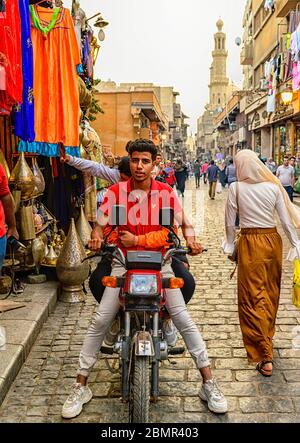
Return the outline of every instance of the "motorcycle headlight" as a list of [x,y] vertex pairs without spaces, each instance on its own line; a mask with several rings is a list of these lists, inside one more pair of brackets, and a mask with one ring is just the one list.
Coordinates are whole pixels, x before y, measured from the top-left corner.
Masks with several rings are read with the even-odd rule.
[[158,293],[158,287],[157,276],[155,275],[135,275],[131,276],[129,288],[129,293],[133,295],[154,295]]

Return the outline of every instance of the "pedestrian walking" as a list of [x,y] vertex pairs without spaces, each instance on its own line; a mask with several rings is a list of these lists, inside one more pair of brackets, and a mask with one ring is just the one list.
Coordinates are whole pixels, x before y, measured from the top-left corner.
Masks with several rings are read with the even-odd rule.
[[219,176],[220,182],[222,186],[222,188],[226,188],[227,182],[228,184],[226,173],[226,164],[224,160],[223,160],[219,166]]
[[161,166],[162,160],[162,155],[159,153],[158,153],[155,160],[153,169],[151,175],[153,179],[155,179],[160,175],[162,170]]
[[295,182],[295,178],[294,167],[292,167],[289,163],[289,157],[285,155],[283,165],[279,166],[277,170],[276,174],[280,181],[282,185],[288,194],[291,201],[292,203],[293,201],[293,189]]
[[276,174],[276,170],[277,170],[276,164],[273,159],[272,157],[271,157],[267,160],[266,165],[270,171],[274,174]]
[[200,184],[201,170],[201,166],[198,158],[194,163],[194,173],[196,185],[196,189],[200,188]]
[[[232,159],[231,160],[230,158],[229,163],[226,169],[226,173],[228,185],[230,187],[231,185],[237,181],[236,172],[236,168]],[[235,225],[237,229],[239,226],[239,215],[238,213],[236,218]]]
[[241,233],[238,243],[237,251],[238,269],[238,308],[241,331],[249,362],[257,363],[256,369],[263,375],[267,377],[272,375],[273,367],[273,346],[272,341],[275,331],[275,323],[279,302],[282,271],[282,240],[276,229],[275,211],[277,212],[285,232],[293,248],[289,251],[288,259],[300,258],[300,243],[295,229],[300,227],[300,210],[292,204],[286,192],[279,179],[262,163],[254,152],[249,150],[243,150],[236,155],[235,160],[238,181],[232,184],[229,189],[225,215],[226,239],[223,245],[224,252],[230,255],[234,253],[235,227],[235,220],[238,212],[240,217]]
[[215,198],[216,188],[218,179],[219,171],[218,167],[216,166],[214,161],[212,160],[208,169],[207,170],[207,174],[209,185],[209,196],[211,200],[214,200]]
[[188,171],[186,166],[183,162],[182,159],[178,158],[176,162],[174,167],[175,171],[175,175],[177,184],[177,188],[183,198],[184,196],[186,180],[188,179]]
[[229,186],[237,180],[236,175],[236,169],[234,165],[234,163],[232,159],[231,158],[225,172],[227,179],[228,184]]
[[162,171],[162,174],[166,183],[173,188],[174,188],[175,184],[176,184],[176,180],[174,168],[172,167],[171,162],[172,161],[168,160],[165,167]]
[[207,184],[207,171],[209,167],[209,164],[206,160],[205,163],[202,165],[201,170],[201,175],[203,175],[204,184]]

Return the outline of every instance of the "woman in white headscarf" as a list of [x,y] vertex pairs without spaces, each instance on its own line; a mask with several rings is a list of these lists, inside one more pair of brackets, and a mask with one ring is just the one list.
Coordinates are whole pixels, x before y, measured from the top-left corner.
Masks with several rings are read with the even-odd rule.
[[296,228],[300,228],[300,210],[292,204],[286,192],[279,181],[257,156],[252,150],[242,150],[235,156],[235,163],[237,175],[237,182],[232,184],[229,190],[225,216],[226,232],[226,241],[223,245],[224,252],[230,255],[234,252],[235,224],[237,212],[240,218],[241,235],[238,245],[238,305],[240,324],[244,343],[249,361],[257,363],[256,369],[263,375],[267,377],[272,375],[273,365],[273,347],[272,340],[275,333],[275,323],[279,302],[282,271],[282,240],[276,229],[275,213],[277,212],[284,230],[293,248],[289,251],[288,260],[300,258],[300,242],[297,235]]

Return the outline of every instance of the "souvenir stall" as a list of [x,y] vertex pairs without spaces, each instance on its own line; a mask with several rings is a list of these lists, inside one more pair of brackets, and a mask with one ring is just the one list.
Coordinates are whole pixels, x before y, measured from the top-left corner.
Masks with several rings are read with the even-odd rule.
[[[90,234],[91,226],[87,221],[96,222],[96,180],[85,176],[75,169],[59,162],[59,145],[63,144],[70,155],[102,160],[102,147],[99,137],[89,125],[89,112],[93,102],[93,68],[100,46],[78,1],[73,1],[72,12],[63,6],[63,1],[12,0],[4,3],[4,11],[0,11],[0,19],[4,26],[0,32],[0,141],[3,152],[2,159],[6,166],[10,187],[16,203],[16,216],[20,238],[26,247],[15,260],[19,269],[33,269],[38,275],[41,267],[56,267],[59,255],[65,258],[57,269],[58,277],[79,264],[79,256],[85,256],[83,244]],[[64,285],[63,294],[66,301],[77,301],[82,299],[81,288],[69,282],[69,289]],[[8,29],[12,38],[7,38]],[[72,262],[75,256],[77,263]]]

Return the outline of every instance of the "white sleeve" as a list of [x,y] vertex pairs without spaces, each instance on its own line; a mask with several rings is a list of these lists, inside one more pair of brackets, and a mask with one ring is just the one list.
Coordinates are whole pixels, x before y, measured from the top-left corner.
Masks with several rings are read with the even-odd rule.
[[228,196],[226,205],[225,214],[225,220],[226,240],[222,241],[222,246],[224,253],[228,254],[232,254],[234,250],[234,246],[235,234],[236,231],[235,226],[236,217],[238,212],[236,198],[236,192],[237,182],[234,182],[229,188]]
[[296,258],[300,259],[300,242],[298,238],[297,232],[287,211],[283,196],[279,188],[278,189],[275,208],[279,216],[284,231],[293,247],[289,251],[286,259],[292,261]]
[[70,159],[67,164],[73,167],[94,177],[101,178],[107,180],[112,183],[118,183],[120,180],[120,173],[118,169],[110,168],[102,164],[92,161],[74,157],[70,156]]

